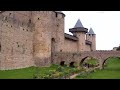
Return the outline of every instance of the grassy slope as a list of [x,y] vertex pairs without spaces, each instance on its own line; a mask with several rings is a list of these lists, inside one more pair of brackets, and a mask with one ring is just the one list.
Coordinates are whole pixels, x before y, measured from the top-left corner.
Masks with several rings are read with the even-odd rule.
[[37,73],[42,74],[48,73],[46,72],[50,70],[55,70],[57,67],[57,65],[53,65],[50,67],[42,67],[40,68],[36,67],[32,67],[20,69],[12,70],[3,70],[5,71],[0,70],[0,79],[33,79],[33,75]]
[[[0,70],[0,79],[33,79],[33,75],[35,74],[39,74],[44,76],[44,75],[48,74],[50,70],[56,70],[58,67],[58,65],[53,65],[50,67],[42,67],[40,68],[36,67],[32,67],[20,69],[12,70],[6,70],[4,71]],[[65,72],[66,71],[67,71],[71,69],[71,67],[63,67]]]
[[[94,72],[84,77],[86,79],[120,79],[120,59],[118,58],[109,58],[109,60],[107,62],[107,67],[105,67],[105,69]],[[81,78],[81,76],[76,77],[79,78]]]
[[33,74],[34,72],[35,74],[35,67],[29,67],[31,68],[18,69],[14,70],[10,70],[0,71],[0,79],[25,79],[32,78]]

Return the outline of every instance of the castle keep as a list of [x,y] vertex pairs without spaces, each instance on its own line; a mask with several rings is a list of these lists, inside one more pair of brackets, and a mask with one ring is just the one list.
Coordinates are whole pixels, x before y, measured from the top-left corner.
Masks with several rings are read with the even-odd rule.
[[64,22],[65,14],[59,11],[1,11],[0,14],[0,70],[13,69],[22,68],[32,66],[49,66],[57,60],[53,58],[54,53],[60,52],[61,53],[77,53],[87,51],[95,51],[96,49],[96,36],[91,27],[89,31],[89,33],[87,28],[83,27],[83,26],[80,20],[78,20],[74,27],[69,29],[69,30],[73,35],[68,34],[64,32]]

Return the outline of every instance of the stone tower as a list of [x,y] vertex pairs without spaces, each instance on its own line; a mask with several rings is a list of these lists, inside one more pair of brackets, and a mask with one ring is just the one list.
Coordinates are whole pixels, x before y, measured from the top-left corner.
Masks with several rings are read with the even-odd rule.
[[33,11],[32,20],[35,25],[34,29],[35,31],[34,30],[33,41],[33,49],[34,55],[35,65],[38,66],[48,66],[50,65],[51,57],[51,33],[54,25],[53,18],[55,17],[54,12],[48,11]]
[[32,20],[35,25],[34,29],[35,31],[33,36],[34,36],[33,42],[33,46],[34,54],[35,65],[40,66],[47,66],[51,65],[52,61],[51,56],[53,51],[54,52],[59,51],[60,53],[60,49],[61,51],[63,47],[62,46],[64,43],[64,16],[65,16],[62,12],[58,11],[37,11],[35,12],[34,10],[32,17],[33,15]]
[[74,27],[74,28],[68,30],[72,33],[74,34],[72,35],[78,37],[78,41],[79,39],[78,44],[78,52],[83,51],[85,51],[85,36],[88,31],[88,29],[83,27],[82,23],[81,22],[79,18],[77,22]]
[[87,32],[86,38],[87,40],[92,42],[91,51],[95,51],[96,49],[96,35],[91,27],[88,33]]
[[[55,42],[55,47],[53,49],[54,51],[52,52],[62,52],[63,50],[64,45],[63,47],[64,43],[64,20],[65,14],[60,11],[55,11],[55,16],[54,21],[55,19],[54,31],[52,33],[52,42],[54,38]],[[54,42],[53,41],[53,43],[54,43]],[[53,47],[53,46],[52,45],[52,47]]]

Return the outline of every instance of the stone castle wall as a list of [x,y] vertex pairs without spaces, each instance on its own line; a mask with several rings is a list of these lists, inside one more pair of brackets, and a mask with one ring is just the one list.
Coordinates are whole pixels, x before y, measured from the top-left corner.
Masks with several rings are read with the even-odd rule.
[[[1,70],[12,69],[22,68],[32,66],[47,66],[51,65],[54,61],[53,57],[50,57],[56,52],[78,52],[79,48],[80,50],[84,47],[84,51],[85,50],[85,46],[80,45],[82,46],[80,48],[78,45],[79,43],[77,42],[65,39],[64,32],[64,14],[53,12],[55,11],[5,11],[4,13],[0,12],[0,68]],[[78,38],[83,41],[83,45],[84,45],[84,41],[82,40],[82,36],[81,38]],[[88,46],[86,47],[88,48],[90,47]]]
[[78,42],[74,41],[68,39],[65,39],[64,48],[64,52],[74,52],[72,53],[77,52],[77,43]]
[[0,15],[0,42],[1,46],[0,57],[0,69],[12,69],[25,67],[32,66],[34,65],[33,60],[33,47],[32,49],[33,43],[33,30],[30,25],[29,22],[30,16],[29,12],[19,12],[15,11],[17,12],[7,11],[9,12],[5,12],[1,14]]

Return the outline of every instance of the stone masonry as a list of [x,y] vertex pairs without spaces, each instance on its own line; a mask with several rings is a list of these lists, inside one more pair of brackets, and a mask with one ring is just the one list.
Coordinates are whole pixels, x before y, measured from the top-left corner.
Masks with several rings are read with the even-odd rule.
[[[100,56],[105,57],[112,56],[114,52],[109,51],[108,53],[102,51],[105,54],[101,54],[101,50],[100,52],[96,51],[96,35],[91,28],[88,33],[88,29],[83,26],[80,20],[78,20],[74,27],[68,30],[74,35],[72,35],[64,33],[64,22],[65,14],[60,11],[1,11],[0,14],[0,70],[4,70],[13,69],[23,68],[33,66],[41,66],[39,67],[45,66],[49,66],[54,63],[60,64],[60,61],[65,60],[68,64],[72,61],[74,61],[80,63],[83,57],[84,58],[89,55],[96,57]],[[114,56],[115,55],[119,56],[119,52],[115,52]],[[104,63],[101,59],[101,63]],[[90,52],[86,54],[86,52]]]

